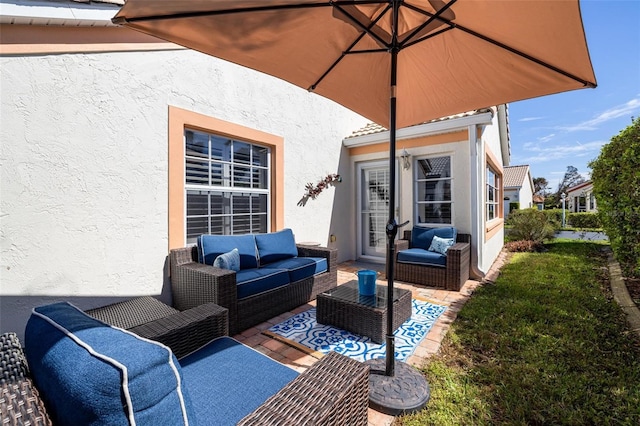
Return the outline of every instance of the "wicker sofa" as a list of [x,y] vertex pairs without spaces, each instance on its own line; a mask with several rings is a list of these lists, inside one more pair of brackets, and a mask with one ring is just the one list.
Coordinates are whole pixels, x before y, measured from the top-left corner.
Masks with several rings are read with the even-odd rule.
[[368,366],[336,353],[330,353],[301,374],[242,344],[229,337],[218,338],[178,361],[167,347],[98,321],[69,304],[59,303],[36,308],[30,319],[25,333],[26,351],[24,352],[15,334],[10,332],[0,336],[1,383],[0,412],[3,424],[154,424],[279,425],[302,424],[331,425],[367,425]]
[[216,337],[228,335],[228,310],[213,303],[205,304],[181,311],[171,307],[150,296],[144,296],[85,311],[91,316],[108,324],[125,329],[145,338],[159,342],[169,347],[178,358],[190,353],[203,346]]
[[[171,250],[169,256],[171,286],[174,306],[181,311],[212,302],[229,309],[229,332],[233,335],[315,299],[317,295],[337,286],[337,250],[323,247],[296,245],[292,232],[287,229],[275,233],[233,236],[203,236],[195,246]],[[214,267],[215,259],[226,251],[240,246],[240,271]],[[275,275],[285,281],[272,281]],[[247,291],[247,282],[252,284]],[[208,244],[204,237],[212,240]]]
[[[396,252],[394,262],[395,278],[402,281],[428,286],[440,287],[449,290],[458,291],[469,278],[470,256],[470,245],[471,239],[470,235],[457,233],[456,229],[451,227],[433,228],[415,227],[411,230],[404,231],[404,237],[396,241]],[[439,236],[443,238],[453,238],[455,243],[447,249],[445,254],[430,251],[434,236]]]

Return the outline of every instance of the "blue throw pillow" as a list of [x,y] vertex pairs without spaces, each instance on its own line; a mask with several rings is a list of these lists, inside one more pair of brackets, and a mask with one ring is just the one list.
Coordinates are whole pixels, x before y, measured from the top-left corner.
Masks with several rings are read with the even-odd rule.
[[434,252],[441,253],[439,254],[445,255],[448,250],[454,243],[454,238],[441,238],[436,235],[434,235],[430,246],[428,250]]
[[433,228],[429,228],[414,226],[412,230],[411,237],[411,248],[420,248],[426,250],[431,246],[432,239],[435,234],[435,230]]
[[283,229],[282,231],[264,234],[256,234],[255,237],[257,247],[261,266],[280,260],[286,259],[298,256],[298,252],[293,233],[291,229]]
[[216,258],[220,255],[237,248],[240,256],[240,263],[241,269],[249,269],[258,267],[258,263],[256,243],[254,235],[250,234],[244,235],[202,235],[197,238],[197,242],[199,262],[212,266]]
[[215,260],[213,264],[214,267],[236,271],[236,272],[240,271],[240,257],[238,249],[234,247],[234,249],[226,253],[219,255]]
[[34,309],[25,329],[25,343],[27,360],[34,380],[47,407],[54,424],[69,425],[111,424],[160,424],[183,425],[193,422],[191,402],[184,391],[181,366],[169,348],[159,343],[144,339],[130,332],[110,326],[89,316],[69,303],[56,303]]

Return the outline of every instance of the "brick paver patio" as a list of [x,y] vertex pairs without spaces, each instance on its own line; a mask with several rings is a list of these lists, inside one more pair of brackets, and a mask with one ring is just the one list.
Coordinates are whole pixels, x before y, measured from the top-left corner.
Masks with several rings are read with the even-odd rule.
[[[447,306],[445,313],[438,318],[426,337],[407,361],[411,365],[420,366],[432,355],[438,352],[443,338],[464,304],[479,285],[478,281],[468,280],[459,292],[448,291],[429,287],[415,286],[398,281],[393,284],[397,287],[411,290],[413,296]],[[263,331],[283,321],[296,314],[307,310],[315,305],[315,301],[274,318],[233,337],[249,346],[301,372],[317,361],[314,357],[283,343],[262,334]],[[378,277],[378,284],[386,284],[383,265],[355,262],[346,262],[339,265],[338,276],[338,285],[356,279],[355,272],[361,269],[375,269],[382,273]],[[369,408],[369,426],[383,426],[390,425],[393,420],[393,416],[386,415]],[[484,279],[490,281],[494,281],[506,258],[502,253]]]

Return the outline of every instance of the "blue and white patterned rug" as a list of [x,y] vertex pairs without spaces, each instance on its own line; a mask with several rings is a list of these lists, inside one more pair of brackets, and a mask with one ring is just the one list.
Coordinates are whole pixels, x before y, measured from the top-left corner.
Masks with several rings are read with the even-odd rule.
[[[312,308],[290,318],[285,321],[270,328],[263,333],[287,343],[293,342],[293,346],[303,350],[313,355],[315,351],[323,354],[334,351],[350,357],[360,361],[385,357],[386,351],[386,344],[377,344],[370,339],[332,326],[319,324],[316,321],[316,309]],[[401,325],[395,333],[395,359],[402,361],[406,361],[420,343],[424,339],[439,316],[446,310],[445,306],[412,299],[412,317]]]

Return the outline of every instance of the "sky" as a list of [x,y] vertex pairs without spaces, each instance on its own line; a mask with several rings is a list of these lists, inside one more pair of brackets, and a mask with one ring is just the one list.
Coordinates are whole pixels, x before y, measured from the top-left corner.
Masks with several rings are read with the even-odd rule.
[[511,165],[529,164],[533,178],[543,177],[548,180],[550,189],[554,193],[569,166],[574,166],[586,180],[590,177],[589,162],[598,156],[602,146],[631,124],[632,117],[640,117],[640,0],[582,0],[580,4],[589,51],[598,86],[594,89],[582,89],[508,104],[511,148]]

